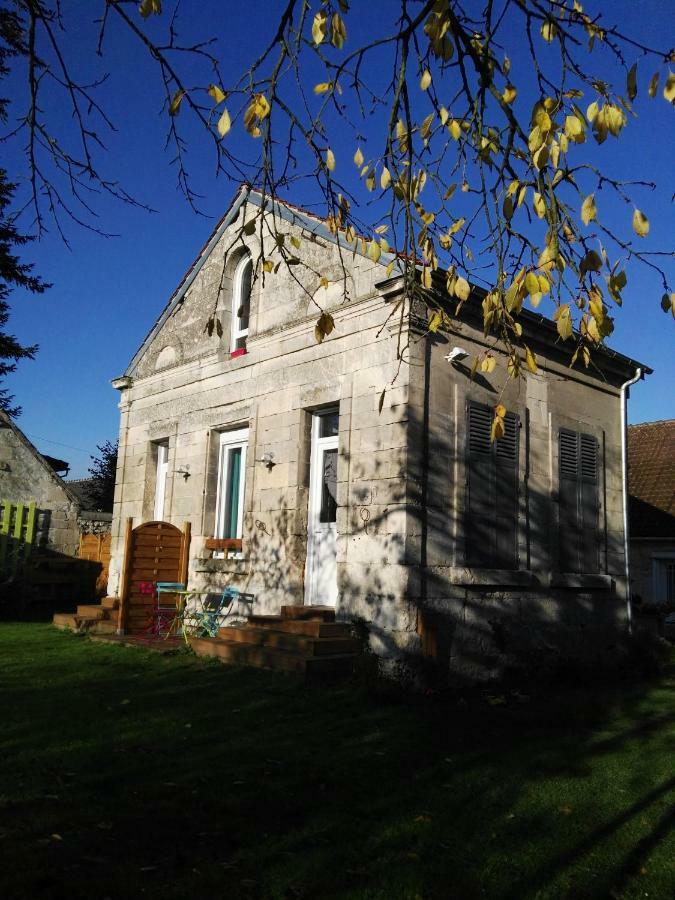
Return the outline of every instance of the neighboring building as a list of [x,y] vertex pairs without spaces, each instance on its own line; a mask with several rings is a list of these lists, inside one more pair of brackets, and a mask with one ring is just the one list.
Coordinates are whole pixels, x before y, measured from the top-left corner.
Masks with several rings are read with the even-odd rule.
[[630,530],[631,581],[634,598],[646,605],[675,605],[675,470],[673,466],[675,458],[675,419],[633,425],[628,428],[628,477],[630,496]]
[[0,501],[24,504],[34,501],[37,506],[36,533],[34,542],[37,547],[72,556],[76,554],[79,544],[78,516],[80,511],[80,505],[77,497],[57,472],[67,471],[69,464],[51,457],[42,455],[12,420],[0,409]]
[[[533,312],[521,316],[527,342],[536,353],[540,371],[504,385],[505,357],[483,335],[481,296],[476,290],[451,331],[428,334],[424,306],[410,319],[392,315],[403,296],[402,279],[385,271],[391,255],[374,262],[330,232],[322,220],[280,201],[266,208],[271,230],[301,239],[297,254],[318,273],[311,276],[300,265],[254,280],[251,261],[258,256],[257,232],[226,253],[233,235],[263,202],[259,193],[242,188],[115,387],[121,391],[121,420],[109,595],[119,591],[126,519],[192,522],[189,586],[217,589],[229,583],[255,595],[254,612],[274,613],[288,603],[335,605],[339,618],[365,623],[373,651],[393,663],[422,655],[471,678],[491,676],[518,662],[536,663],[581,656],[591,660],[613,653],[627,632],[628,614],[623,518],[622,415],[626,382],[650,370],[610,350],[598,355],[598,368],[569,368],[569,347],[560,345],[554,325]],[[473,356],[490,351],[498,361],[497,370],[473,376],[460,351],[445,359],[454,347]],[[334,315],[335,329],[320,345],[314,338],[315,301]],[[498,401],[507,405],[504,439],[490,442],[492,412]],[[203,333],[215,310],[225,337]],[[432,290],[450,307],[441,278]],[[396,346],[407,346],[405,365],[398,364]],[[213,550],[213,538],[229,542]],[[265,237],[268,256],[275,238]]]

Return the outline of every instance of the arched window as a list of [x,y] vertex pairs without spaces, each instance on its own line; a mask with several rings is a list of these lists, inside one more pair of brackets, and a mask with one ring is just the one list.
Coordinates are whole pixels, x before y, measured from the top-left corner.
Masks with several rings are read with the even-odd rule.
[[250,304],[252,280],[252,258],[247,254],[241,258],[237,265],[234,273],[233,286],[231,351],[245,349],[249,324]]

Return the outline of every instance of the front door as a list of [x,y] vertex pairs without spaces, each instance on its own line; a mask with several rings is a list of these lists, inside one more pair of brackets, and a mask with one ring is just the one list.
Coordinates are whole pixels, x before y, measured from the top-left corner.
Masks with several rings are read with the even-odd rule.
[[336,562],[337,540],[336,520],[337,504],[338,413],[337,409],[314,414],[312,424],[312,440],[310,464],[310,490],[308,516],[308,540],[305,588],[305,604],[335,606],[337,598],[337,569]]

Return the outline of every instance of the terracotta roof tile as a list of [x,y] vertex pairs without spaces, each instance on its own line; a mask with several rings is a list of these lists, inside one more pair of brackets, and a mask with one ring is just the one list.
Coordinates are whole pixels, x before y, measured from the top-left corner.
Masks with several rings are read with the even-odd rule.
[[658,537],[675,536],[675,420],[662,420],[628,427],[628,476],[630,499],[631,535],[635,537]]

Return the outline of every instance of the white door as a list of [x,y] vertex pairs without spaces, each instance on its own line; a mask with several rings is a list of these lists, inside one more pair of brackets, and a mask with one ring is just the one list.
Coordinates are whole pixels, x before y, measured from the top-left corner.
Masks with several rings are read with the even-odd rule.
[[335,606],[337,599],[337,569],[336,562],[337,540],[336,520],[337,506],[338,414],[337,409],[313,415],[310,467],[310,490],[308,516],[308,536],[305,603],[311,605]]

